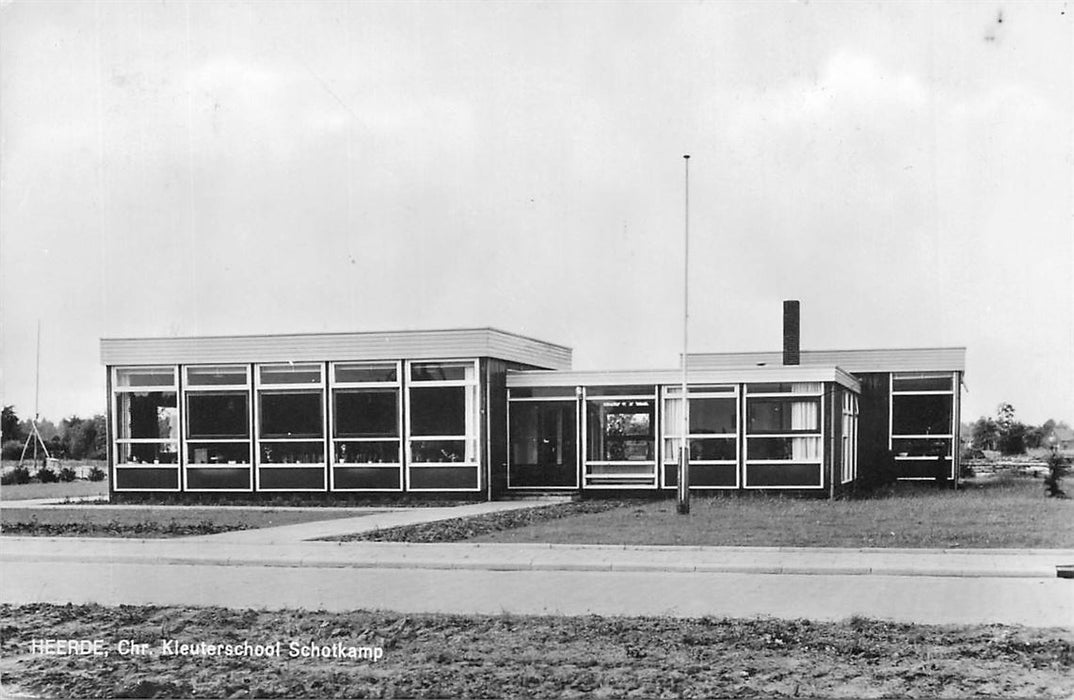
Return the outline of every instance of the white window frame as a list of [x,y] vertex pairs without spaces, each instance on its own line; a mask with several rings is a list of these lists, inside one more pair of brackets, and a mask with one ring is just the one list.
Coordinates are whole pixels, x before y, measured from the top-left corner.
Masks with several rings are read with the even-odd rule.
[[[507,483],[507,489],[522,491],[528,490],[545,491],[556,489],[580,489],[581,442],[579,438],[579,413],[578,400],[582,390],[578,387],[573,387],[574,395],[539,397],[516,397],[512,395],[513,389],[508,389],[507,416],[507,450],[508,454]],[[575,407],[575,423],[573,427],[575,438],[575,478],[572,486],[512,486],[510,480],[512,460],[511,411],[513,404],[522,403],[540,403],[543,402],[554,402],[573,403]]]
[[[480,428],[482,416],[480,390],[480,364],[478,359],[436,358],[430,359],[407,360],[404,364],[405,373],[404,396],[405,490],[423,493],[448,492],[478,492],[482,490],[481,475],[482,449],[480,438]],[[467,410],[464,426],[465,435],[429,435],[413,436],[411,432],[411,390],[431,387],[463,387],[467,390],[466,399]],[[475,488],[412,488],[412,470],[438,467],[473,468],[475,475]],[[458,462],[418,462],[413,459],[413,442],[438,441],[464,441],[464,452],[472,445],[474,459]],[[412,371],[414,365],[443,364],[471,366],[473,371],[470,379],[432,380],[413,380]]]
[[[181,461],[183,465],[183,483],[186,491],[193,492],[219,493],[234,492],[251,492],[254,488],[254,432],[252,415],[255,409],[251,392],[253,368],[247,364],[237,364],[220,363],[208,365],[185,365],[181,368],[183,380],[182,407],[184,417],[188,414],[186,400],[190,394],[207,393],[234,393],[245,392],[247,399],[247,424],[248,438],[246,439],[248,454],[247,463],[195,464],[191,462],[190,443],[203,444],[232,444],[245,442],[241,439],[229,438],[196,439],[191,440],[188,435],[188,426],[186,420],[181,432],[182,444]],[[189,469],[237,469],[243,467],[247,468],[249,479],[247,488],[217,489],[206,488],[200,489],[189,488]],[[245,382],[241,384],[192,385],[190,381],[190,371],[218,369],[227,370],[236,370],[241,368],[245,371]]]
[[[801,392],[750,392],[747,384],[742,387],[743,404],[742,411],[743,439],[742,451],[743,459],[743,488],[762,490],[799,490],[824,488],[824,462],[826,453],[824,435],[826,400],[823,382],[779,382],[800,385],[814,384],[819,388],[815,391]],[[816,432],[762,433],[749,433],[748,411],[750,398],[780,398],[787,399],[820,398],[818,411]],[[749,458],[749,438],[815,438],[819,444],[818,458],[805,460],[766,460]],[[818,480],[816,484],[791,485],[749,485],[749,465],[795,465],[798,464],[816,465]],[[758,381],[753,384],[764,384],[772,382]]]
[[[590,395],[588,387],[582,387],[582,414],[578,420],[581,424],[583,461],[581,462],[582,482],[582,489],[604,490],[631,489],[656,490],[660,488],[660,432],[658,424],[652,426],[654,444],[652,461],[589,460],[588,419],[590,402],[648,400],[653,402],[652,422],[659,423],[660,397],[657,385],[652,385],[652,393],[608,394]],[[604,474],[590,474],[590,466],[613,466],[630,467],[645,466],[650,468],[648,472]],[[602,484],[601,480],[628,480],[638,479],[637,483],[626,483]]]
[[[399,361],[341,361],[328,363],[328,431],[327,436],[330,447],[328,456],[330,490],[342,492],[402,492],[404,484],[403,446],[404,442],[403,419],[403,363]],[[346,391],[350,389],[394,389],[396,394],[396,419],[397,435],[394,439],[397,444],[397,460],[393,463],[336,462],[336,446],[340,443],[363,442],[389,442],[393,438],[375,437],[371,438],[351,437],[336,438],[335,407],[336,390]],[[389,470],[394,470],[398,476],[398,488],[337,488],[335,484],[335,472],[336,468],[371,468]],[[336,367],[394,367],[395,381],[363,382],[337,381],[336,376]]]
[[[254,429],[255,489],[259,492],[323,492],[327,490],[328,480],[329,448],[327,435],[328,423],[326,400],[326,363],[301,361],[292,363],[282,362],[261,363],[253,365],[254,381],[254,398],[255,402],[253,407]],[[261,444],[296,444],[318,442],[316,438],[275,438],[261,439],[261,401],[262,393],[313,393],[318,390],[321,401],[322,432],[320,440],[325,459],[320,463],[263,463],[261,459]],[[261,469],[320,469],[322,476],[322,486],[318,488],[264,488],[261,484]],[[320,372],[320,381],[316,383],[307,382],[299,383],[274,383],[264,384],[261,377],[262,369],[281,367],[318,367]]]
[[[151,366],[116,366],[111,368],[111,381],[112,389],[109,410],[112,420],[113,431],[112,442],[113,449],[112,480],[112,489],[117,492],[179,492],[184,490],[181,447],[184,426],[178,365],[153,365]],[[176,398],[177,436],[176,440],[155,438],[120,438],[120,424],[118,412],[118,400],[120,395],[126,393],[153,393],[173,392]],[[176,473],[176,488],[119,488],[119,470],[147,469],[174,469]],[[174,444],[177,463],[172,464],[120,462],[123,445],[135,444]],[[119,386],[119,377],[122,372],[154,371],[157,370],[171,370],[172,385]]]
[[858,395],[844,388],[842,407],[842,457],[841,484],[846,484],[855,480],[857,476],[858,428],[859,404]]
[[[742,418],[740,410],[740,389],[738,384],[687,387],[688,400],[711,398],[733,399],[735,408],[735,425],[733,433],[690,433],[687,437],[687,441],[702,440],[716,438],[733,438],[735,458],[731,460],[700,460],[690,459],[690,465],[733,465],[735,474],[735,484],[731,486],[697,486],[691,483],[690,490],[736,490],[740,488],[741,476],[739,465],[740,444],[739,435]],[[670,468],[678,469],[679,458],[678,454],[667,454],[667,441],[672,440],[681,440],[680,431],[681,421],[668,421],[668,403],[681,401],[681,385],[666,385],[661,388],[661,421],[662,434],[660,442],[660,456],[661,460],[660,481],[664,488],[673,488],[667,485],[667,473]],[[693,415],[693,408],[691,404],[690,415]]]
[[[893,372],[889,374],[888,429],[888,451],[894,453],[894,441],[909,439],[948,440],[948,453],[946,457],[950,463],[950,470],[949,478],[954,479],[956,471],[957,447],[955,443],[956,422],[958,418],[956,408],[955,390],[958,380],[957,372]],[[894,405],[896,396],[930,396],[951,396],[951,420],[946,434],[894,434]],[[949,390],[895,390],[895,379],[942,379],[949,379]],[[918,455],[895,456],[896,462],[930,461],[935,462],[938,456]],[[936,477],[926,476],[898,477],[902,480],[934,481]]]

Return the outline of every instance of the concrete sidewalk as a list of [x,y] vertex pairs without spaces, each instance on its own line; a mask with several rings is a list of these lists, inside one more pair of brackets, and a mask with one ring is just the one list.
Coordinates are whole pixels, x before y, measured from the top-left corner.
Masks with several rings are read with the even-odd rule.
[[637,547],[582,545],[449,543],[425,544],[358,542],[305,542],[292,540],[220,540],[212,538],[153,539],[4,537],[0,542],[0,562],[79,562],[109,564],[189,565],[329,568],[515,571],[636,572],[766,574],[1056,579],[1056,565],[1074,563],[1074,550],[912,550],[736,547]]

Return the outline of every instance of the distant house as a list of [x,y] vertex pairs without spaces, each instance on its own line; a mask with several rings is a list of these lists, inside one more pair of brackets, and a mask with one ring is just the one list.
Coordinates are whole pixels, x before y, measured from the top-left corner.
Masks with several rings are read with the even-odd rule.
[[630,492],[675,493],[681,444],[689,443],[690,487],[699,491],[782,490],[834,497],[879,464],[878,455],[892,455],[900,478],[957,480],[964,348],[800,351],[797,301],[784,304],[784,352],[689,354],[688,359],[688,417],[684,417],[680,370],[572,371],[570,348],[494,329],[170,338],[102,339],[101,356],[108,378],[110,488],[118,495],[152,492],[283,492],[440,494],[495,499],[542,491],[575,494]]
[[1056,446],[1059,451],[1074,451],[1074,429],[1062,427],[1055,427],[1052,432],[1056,440]]

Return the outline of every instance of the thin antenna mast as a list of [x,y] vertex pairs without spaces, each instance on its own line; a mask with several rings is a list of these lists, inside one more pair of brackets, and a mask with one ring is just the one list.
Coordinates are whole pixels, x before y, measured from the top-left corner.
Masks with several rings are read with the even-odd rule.
[[684,246],[683,311],[683,344],[681,360],[681,399],[682,403],[680,437],[681,441],[680,452],[680,464],[677,488],[677,512],[682,515],[688,515],[690,511],[689,472],[689,405],[687,379],[687,367],[689,300],[689,154],[683,155],[685,172],[685,207]]
[[39,416],[40,359],[41,333],[41,322],[38,318],[37,327],[37,341],[35,375],[35,408],[34,417],[31,422],[31,429],[21,452],[18,466],[22,467],[29,444],[33,443],[33,461],[36,465],[38,458],[37,448],[39,443],[44,453],[46,462],[51,458],[46,445],[38,430],[37,423]]

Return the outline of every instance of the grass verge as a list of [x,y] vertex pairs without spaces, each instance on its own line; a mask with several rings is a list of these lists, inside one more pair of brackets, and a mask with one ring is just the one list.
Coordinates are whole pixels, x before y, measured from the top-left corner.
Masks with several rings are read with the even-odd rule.
[[[3,636],[0,666],[4,686],[50,697],[580,697],[748,697],[765,696],[874,697],[998,696],[1069,697],[1074,691],[1074,632],[999,626],[928,626],[891,623],[855,618],[839,623],[769,620],[413,615],[365,612],[256,611],[190,607],[5,605],[0,607]],[[282,644],[282,658],[160,655],[162,638],[185,642]],[[34,656],[29,653],[30,639],[102,639],[109,656]],[[288,656],[289,643],[382,648],[380,661]],[[150,655],[120,656],[117,645],[120,639],[147,643]]]
[[0,501],[9,502],[31,499],[81,499],[107,497],[109,488],[107,480],[96,482],[85,480],[78,480],[69,482],[13,484],[0,486]]
[[38,536],[116,537],[156,538],[216,534],[224,532],[294,524],[345,517],[354,517],[354,513],[339,511],[314,512],[283,509],[245,510],[240,511],[206,508],[160,511],[139,508],[131,510],[53,507],[33,509],[29,508],[5,507],[0,511],[0,529],[3,535]]
[[689,517],[677,515],[674,501],[587,501],[382,530],[343,538],[385,541],[430,542],[455,541],[626,545],[941,548],[1074,548],[1074,501],[1045,498],[1041,480],[1025,476],[1006,475],[968,483],[958,491],[905,483],[870,499],[834,501],[755,494],[694,496]]
[[622,507],[625,503],[621,501],[585,501],[561,503],[538,507],[389,528],[325,539],[329,541],[362,541],[417,542],[425,543],[462,541],[500,531],[530,526],[551,520],[593,513],[599,513]]

